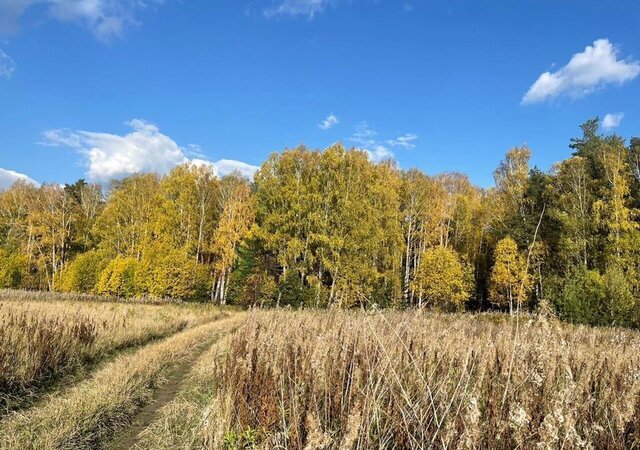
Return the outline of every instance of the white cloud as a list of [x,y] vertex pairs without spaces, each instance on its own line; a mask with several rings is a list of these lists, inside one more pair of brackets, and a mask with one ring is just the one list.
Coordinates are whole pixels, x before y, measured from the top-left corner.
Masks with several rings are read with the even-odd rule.
[[67,147],[75,150],[84,157],[87,167],[87,177],[93,181],[104,182],[143,172],[155,172],[164,174],[177,165],[187,162],[211,164],[221,176],[231,171],[233,166],[245,174],[253,174],[257,168],[241,162],[229,160],[221,160],[217,162],[210,162],[199,159],[191,159],[187,156],[192,153],[193,143],[186,149],[180,146],[168,136],[161,133],[158,127],[144,120],[135,119],[127,123],[133,130],[124,136],[106,133],[83,131],[72,131],[61,129],[48,130],[43,133],[43,145]]
[[238,172],[242,175],[250,179],[252,179],[255,173],[259,168],[259,167],[242,162],[234,160],[221,159],[221,160],[214,162],[198,159],[194,159],[190,162],[197,165],[208,165],[213,168],[214,172],[219,176],[224,176],[234,172]]
[[640,62],[629,59],[618,59],[619,52],[609,40],[605,39],[595,40],[592,46],[587,46],[583,52],[573,55],[568,64],[553,73],[549,72],[543,73],[529,89],[522,99],[522,104],[530,104],[542,102],[564,95],[577,98],[587,95],[608,84],[616,84],[620,85],[633,79],[640,75]]
[[377,142],[376,137],[378,133],[370,128],[368,122],[363,121],[355,126],[354,132],[350,138],[350,140],[360,147],[365,148],[371,147],[375,146]]
[[43,136],[44,140],[38,143],[42,145],[51,146],[58,146],[67,147],[75,149],[82,149],[83,145],[83,140],[80,135],[65,129],[53,129],[43,132]]
[[356,148],[363,150],[368,154],[370,161],[377,162],[393,158],[394,156],[393,152],[386,146],[377,140],[378,133],[369,127],[368,122],[364,121],[356,125],[354,132],[349,139],[355,144]]
[[604,116],[602,123],[602,127],[606,130],[610,130],[619,126],[624,117],[624,113],[620,112],[616,113],[609,113]]
[[393,147],[402,147],[406,149],[410,149],[415,148],[415,142],[418,138],[418,134],[408,133],[407,134],[399,136],[395,139],[387,140],[387,144]]
[[394,158],[394,154],[386,147],[382,145],[377,145],[371,149],[363,149],[368,155],[370,160],[374,162],[379,162],[390,159]]
[[331,128],[339,123],[339,119],[333,114],[328,115],[324,120],[322,120],[318,126],[323,130],[327,130]]
[[281,0],[277,3],[263,12],[266,17],[271,17],[285,15],[294,16],[301,15],[306,16],[311,20],[317,13],[322,13],[330,2],[330,0]]
[[193,144],[188,144],[186,148],[185,147],[185,152],[188,157],[203,159],[207,159],[201,146],[197,144]]
[[39,183],[27,176],[27,175],[10,170],[0,168],[0,191],[8,188],[16,182],[19,181],[23,181],[34,185],[39,187]]
[[12,58],[4,52],[5,51],[0,50],[0,77],[10,78],[16,69],[16,64]]
[[59,21],[75,23],[85,26],[100,40],[108,41],[123,34],[125,27],[137,24],[136,13],[149,7],[149,5],[163,3],[163,0],[28,0],[0,0],[0,33],[6,34],[16,32],[20,17],[34,5],[44,5],[48,16]]
[[98,39],[105,40],[109,40],[122,35],[125,25],[130,24],[135,24],[135,20],[133,14],[135,9],[143,4],[136,2],[126,2],[110,0],[49,0],[50,5],[49,12],[52,17],[60,21],[77,23],[86,26]]

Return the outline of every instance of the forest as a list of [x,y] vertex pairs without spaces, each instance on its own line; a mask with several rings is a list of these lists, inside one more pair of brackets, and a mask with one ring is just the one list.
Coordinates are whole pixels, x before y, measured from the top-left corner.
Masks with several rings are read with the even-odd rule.
[[431,176],[415,169],[401,170],[394,161],[371,163],[366,152],[336,144],[324,150],[311,150],[303,146],[271,154],[251,180],[236,174],[218,177],[209,165],[183,164],[165,175],[141,173],[104,186],[79,180],[75,184],[34,186],[20,181],[0,194],[0,287],[95,294],[124,298],[141,297],[168,298],[244,306],[341,307],[421,307],[439,311],[553,309],[559,317],[579,324],[640,326],[640,139],[601,134],[597,117],[581,124],[582,136],[570,140],[571,156],[545,171],[531,165],[531,150],[526,146],[509,149],[494,172],[495,186],[481,189],[459,172]]

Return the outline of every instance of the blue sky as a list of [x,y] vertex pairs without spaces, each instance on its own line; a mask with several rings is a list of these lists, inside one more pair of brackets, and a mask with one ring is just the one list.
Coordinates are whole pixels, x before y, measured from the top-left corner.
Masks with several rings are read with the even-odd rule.
[[137,171],[165,171],[184,160],[209,161],[221,174],[237,168],[249,174],[269,153],[302,143],[321,149],[337,141],[368,150],[374,160],[393,155],[401,168],[417,167],[428,173],[460,170],[481,186],[492,185],[492,172],[508,148],[528,143],[533,151],[533,162],[544,169],[569,155],[568,140],[580,134],[578,126],[589,117],[609,115],[608,130],[628,137],[640,134],[640,2],[633,0],[501,0],[220,0],[216,1],[134,0],[0,0],[0,185],[23,174],[38,182],[71,182],[81,177],[103,182]]

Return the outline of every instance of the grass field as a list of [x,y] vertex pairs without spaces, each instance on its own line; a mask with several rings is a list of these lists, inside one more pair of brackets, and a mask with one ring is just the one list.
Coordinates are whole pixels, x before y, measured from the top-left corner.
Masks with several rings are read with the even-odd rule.
[[[485,314],[440,315],[417,311],[398,312],[326,311],[254,311],[245,313],[172,304],[152,305],[50,299],[42,301],[3,300],[0,311],[4,322],[2,348],[3,358],[2,378],[21,381],[2,385],[11,396],[23,388],[37,393],[54,378],[62,381],[73,376],[74,382],[49,390],[29,405],[18,405],[0,420],[0,449],[136,448],[141,449],[370,449],[485,448],[489,449],[588,448],[636,449],[640,444],[640,334],[636,331],[571,326],[546,317]],[[28,324],[22,335],[19,323]]]
[[85,301],[75,301],[69,296],[50,295],[46,301],[38,300],[43,294],[0,295],[0,409],[0,414],[21,405],[66,374],[70,374],[120,351],[171,335],[186,328],[220,317],[222,313],[218,310],[175,305],[127,304],[87,301],[86,297],[80,297]]
[[637,448],[640,441],[640,334],[631,331],[574,327],[545,318],[521,317],[517,322],[504,315],[435,315],[418,312],[371,314],[356,312],[258,312],[249,315],[240,328],[200,358],[182,392],[162,412],[161,416],[142,433],[137,449],[205,448],[212,449],[328,449],[527,448]]

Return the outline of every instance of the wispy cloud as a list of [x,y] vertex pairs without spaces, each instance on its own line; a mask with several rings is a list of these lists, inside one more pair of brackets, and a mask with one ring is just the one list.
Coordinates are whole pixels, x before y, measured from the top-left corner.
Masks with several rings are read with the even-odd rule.
[[42,145],[65,147],[75,150],[83,157],[87,166],[87,177],[93,181],[104,182],[143,172],[166,173],[177,165],[188,162],[211,165],[219,175],[224,175],[234,170],[238,170],[246,176],[252,176],[257,167],[238,161],[229,160],[207,161],[201,158],[189,159],[196,147],[199,156],[203,156],[200,148],[192,144],[185,149],[177,144],[172,138],[160,132],[158,127],[144,120],[134,119],[126,124],[132,128],[131,132],[122,136],[108,133],[59,129],[48,130],[43,133]]
[[18,29],[19,19],[26,11],[31,6],[41,2],[41,0],[0,0],[0,34],[6,35],[15,33]]
[[339,123],[339,119],[333,114],[330,114],[330,115],[320,122],[318,126],[323,130],[327,130],[331,128]]
[[624,113],[620,112],[616,113],[609,113],[604,116],[602,123],[602,127],[606,130],[610,130],[619,127],[624,117]]
[[357,148],[366,151],[372,161],[377,162],[393,158],[394,154],[389,147],[415,148],[414,143],[418,136],[412,133],[406,134],[390,140],[382,141],[378,138],[378,132],[372,129],[366,120],[356,124],[353,134],[349,139]]
[[7,54],[4,51],[0,50],[0,77],[10,78],[16,69],[16,64],[14,60]]
[[305,16],[312,20],[315,15],[323,12],[332,0],[280,0],[270,7],[264,10],[264,15],[267,17],[284,16]]
[[415,148],[415,142],[418,138],[418,134],[409,133],[399,136],[395,139],[388,140],[386,143],[392,147],[402,147],[406,149],[410,149]]
[[593,45],[587,46],[583,52],[575,54],[565,66],[554,72],[544,72],[529,89],[522,99],[523,104],[539,103],[565,95],[574,98],[585,96],[609,84],[624,84],[640,75],[640,62],[630,59],[619,59],[619,51],[607,38],[594,41]]
[[355,126],[354,132],[350,138],[350,140],[360,147],[365,148],[374,146],[377,142],[376,140],[377,132],[371,129],[367,121],[362,121]]
[[19,21],[23,14],[36,5],[43,5],[48,17],[63,22],[76,23],[89,29],[94,36],[100,40],[107,41],[122,36],[126,28],[137,24],[137,13],[154,5],[162,4],[165,0],[29,0],[0,0],[0,34],[12,34],[18,29]]

